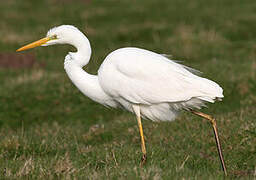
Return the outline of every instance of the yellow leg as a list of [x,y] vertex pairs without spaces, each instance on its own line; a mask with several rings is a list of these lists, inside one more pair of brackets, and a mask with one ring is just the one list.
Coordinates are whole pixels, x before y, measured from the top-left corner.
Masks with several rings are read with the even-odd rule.
[[137,105],[133,105],[133,108],[134,112],[136,115],[137,120],[139,128],[141,139],[141,148],[143,155],[141,159],[141,165],[144,165],[146,162],[147,157],[146,156],[146,150],[144,138],[143,131],[143,129],[141,121],[140,111],[140,107]]
[[225,176],[227,176],[226,165],[225,167],[224,159],[222,153],[222,151],[218,135],[216,120],[209,115],[205,114],[204,113],[192,110],[191,111],[192,113],[199,116],[204,118],[208,120],[209,120],[212,125],[214,132],[217,148],[219,156],[221,162],[222,168],[224,172]]

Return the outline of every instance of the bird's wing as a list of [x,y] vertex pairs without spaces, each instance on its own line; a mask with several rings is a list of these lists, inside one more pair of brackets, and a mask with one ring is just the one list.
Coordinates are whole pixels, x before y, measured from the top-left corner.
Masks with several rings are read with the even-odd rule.
[[177,102],[186,101],[194,97],[205,97],[206,100],[209,95],[209,101],[222,94],[222,89],[214,82],[204,78],[195,75],[182,65],[174,62],[159,54],[144,50],[135,48],[122,49],[111,54],[107,57],[99,71],[99,80],[104,90],[113,97],[120,97],[134,103],[147,104],[152,104],[164,102]]

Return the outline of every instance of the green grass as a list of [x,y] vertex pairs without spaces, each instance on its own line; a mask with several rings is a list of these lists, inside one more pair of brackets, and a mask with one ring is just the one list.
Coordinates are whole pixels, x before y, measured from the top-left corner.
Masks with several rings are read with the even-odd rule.
[[[223,175],[216,150],[212,130],[208,122],[188,113],[182,113],[176,121],[159,123],[143,120],[148,156],[148,162],[142,169],[139,164],[141,155],[139,134],[135,117],[129,113],[118,110],[111,110],[95,103],[80,93],[69,80],[63,69],[63,61],[65,54],[74,49],[69,46],[56,46],[44,48],[38,48],[25,53],[33,53],[39,62],[45,63],[45,68],[13,69],[0,68],[0,178],[39,179],[139,179],[222,179]],[[222,102],[211,104],[203,111],[216,117],[230,180],[234,178],[256,179],[256,173],[256,71],[256,23],[256,0],[224,0],[208,1],[164,0],[160,1],[148,0],[135,1],[131,0],[97,0],[93,1],[49,0],[44,1],[34,0],[21,1],[17,0],[0,1],[0,43],[1,53],[12,53],[19,47],[27,43],[45,36],[48,29],[61,24],[73,24],[86,33],[91,43],[93,51],[92,60],[85,69],[94,75],[106,55],[115,49],[126,46],[135,46],[171,55],[185,64],[204,72],[203,76],[216,81],[223,87],[225,97]]]

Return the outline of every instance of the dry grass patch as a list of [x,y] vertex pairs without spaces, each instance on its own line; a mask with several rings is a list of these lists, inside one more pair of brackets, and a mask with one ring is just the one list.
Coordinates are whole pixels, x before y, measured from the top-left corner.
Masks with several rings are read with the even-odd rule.
[[27,159],[24,164],[19,170],[16,175],[18,177],[26,176],[32,173],[33,173],[33,171],[35,168],[35,164],[32,158],[33,157],[31,157]]
[[9,85],[13,85],[17,86],[22,84],[34,82],[38,81],[43,78],[43,77],[45,73],[43,70],[36,70],[34,71],[33,71],[29,74],[23,74],[14,78],[9,79],[8,78],[5,82],[6,85],[11,86]]
[[[12,149],[13,151],[13,149],[18,150],[20,146],[20,138],[17,136],[7,136],[7,137],[5,136],[0,142],[0,146],[1,146],[8,150]],[[3,136],[3,135],[1,132],[2,136]]]
[[81,13],[81,17],[85,19],[88,19],[94,16],[103,16],[107,14],[108,10],[106,8],[98,7],[99,8],[95,8],[94,11],[84,11]]
[[158,22],[157,24],[153,22],[149,21],[145,21],[145,22],[138,24],[129,24],[129,26],[126,25],[128,24],[121,24],[116,28],[116,32],[124,34],[130,34],[135,32],[139,32],[137,31],[144,29],[148,29],[159,30],[167,28],[168,24],[165,22]]
[[6,86],[11,87],[15,87],[19,85],[25,84],[38,82],[39,81],[45,78],[52,79],[59,79],[61,77],[61,73],[49,73],[42,69],[34,69],[34,70],[28,73],[25,73],[15,77],[10,78],[6,78],[3,84]]
[[212,29],[208,30],[210,31],[200,31],[198,34],[198,39],[202,41],[202,43],[218,44],[226,44],[230,42],[226,39],[219,33]]
[[96,125],[93,125],[90,127],[88,132],[83,135],[82,135],[84,140],[88,141],[89,140],[93,139],[94,137],[99,135],[103,133],[104,133],[104,125],[94,124]]
[[[167,42],[171,44],[175,44],[176,45],[171,47],[178,48],[180,51],[180,47],[181,45],[183,47],[181,49],[183,56],[188,57],[193,57],[197,58],[198,54],[200,54],[201,50],[202,50],[201,47],[205,47],[212,48],[217,47],[221,45],[226,45],[230,42],[226,39],[219,33],[213,29],[207,30],[203,30],[197,31],[194,27],[187,25],[182,25],[184,24],[177,26],[170,38],[167,39]],[[180,45],[180,46],[177,46],[177,44]]]
[[76,170],[72,164],[71,159],[70,161],[70,156],[67,152],[65,155],[65,156],[60,158],[56,163],[54,167],[54,170],[57,175],[66,174],[64,175],[72,174],[76,172]]
[[[21,33],[19,34],[8,28],[0,28],[5,30],[2,31],[1,29],[0,33],[0,37],[1,37],[0,41],[4,44],[8,43],[9,44],[13,43],[14,44],[18,43],[19,44],[25,44],[23,43],[28,42],[28,39],[31,39],[31,35],[29,34],[21,34]],[[15,49],[12,50],[15,51]]]
[[[65,3],[66,4],[73,3],[73,1],[71,0],[49,0],[47,1],[51,4],[61,4]],[[87,4],[91,2],[91,0],[78,0],[78,2],[82,3],[86,3]]]

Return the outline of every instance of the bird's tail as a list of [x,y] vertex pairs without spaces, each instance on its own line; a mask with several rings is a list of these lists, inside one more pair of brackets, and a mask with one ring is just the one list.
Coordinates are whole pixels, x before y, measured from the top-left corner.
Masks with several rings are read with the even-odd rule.
[[199,90],[201,94],[198,98],[204,101],[211,102],[213,103],[214,102],[217,100],[221,100],[224,96],[223,93],[223,89],[216,83],[215,82],[205,78],[201,78],[200,76],[199,86]]

